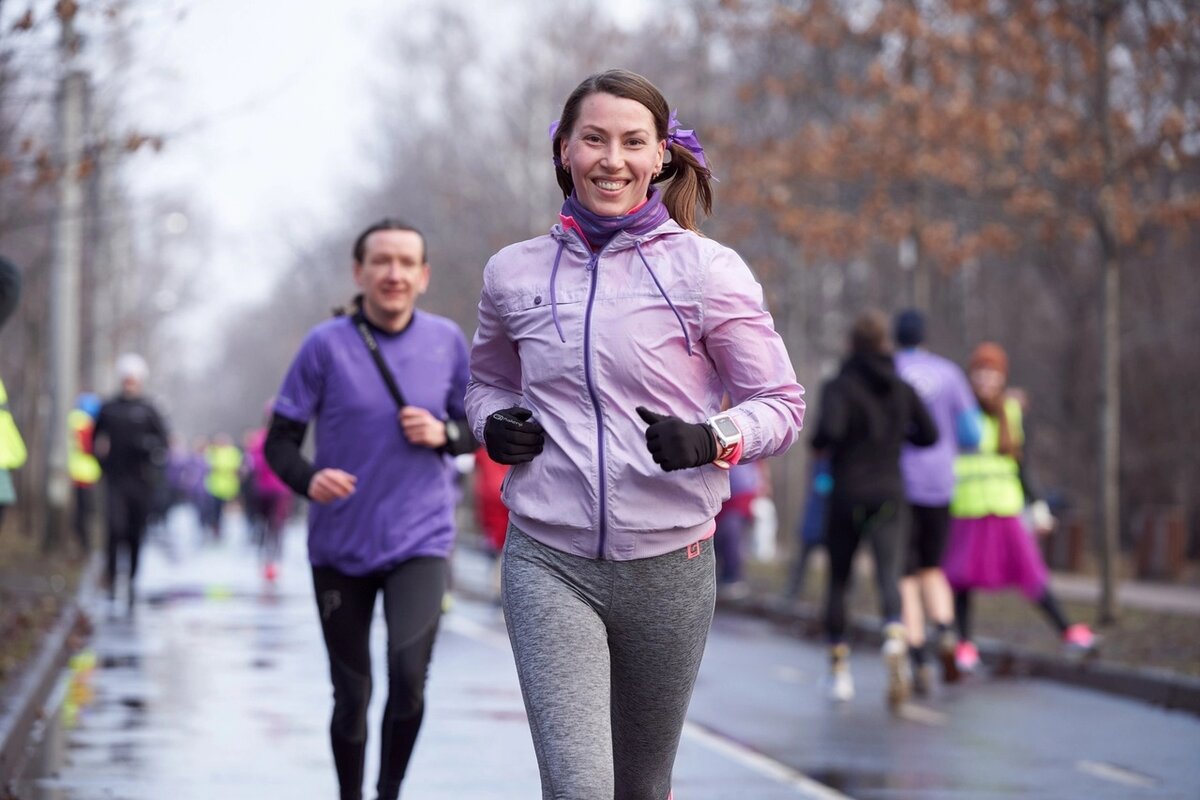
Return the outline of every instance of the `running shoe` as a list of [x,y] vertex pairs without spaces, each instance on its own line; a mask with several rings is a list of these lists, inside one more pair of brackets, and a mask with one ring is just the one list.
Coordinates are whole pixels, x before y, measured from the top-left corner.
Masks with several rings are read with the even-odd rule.
[[854,681],[849,666],[849,647],[844,644],[834,645],[831,651],[830,671],[825,680],[825,691],[830,700],[837,702],[847,702],[853,699],[855,695]]
[[978,651],[975,645],[970,641],[960,641],[955,648],[955,661],[957,669],[960,673],[971,673],[976,670],[980,662]]
[[887,687],[886,698],[889,705],[895,707],[907,700],[910,692],[911,678],[908,661],[907,647],[904,628],[900,623],[890,623],[885,626],[884,641],[881,651],[887,675]]
[[278,566],[273,562],[268,562],[264,568],[264,577],[267,582],[274,583],[278,576]]
[[1086,653],[1096,649],[1096,637],[1089,627],[1081,622],[1068,626],[1062,637],[1063,645],[1069,652]]
[[855,697],[855,688],[853,678],[848,665],[843,664],[832,667],[830,672],[826,679],[826,691],[829,699],[835,702],[849,702]]
[[942,682],[949,684],[957,682],[961,676],[956,657],[956,653],[959,642],[957,635],[953,630],[947,629],[939,634],[937,644],[938,656],[942,671]]

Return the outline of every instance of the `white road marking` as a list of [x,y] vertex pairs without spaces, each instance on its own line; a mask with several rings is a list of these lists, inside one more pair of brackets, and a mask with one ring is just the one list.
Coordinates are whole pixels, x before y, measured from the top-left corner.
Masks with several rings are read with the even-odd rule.
[[1151,787],[1157,785],[1158,781],[1152,777],[1107,763],[1083,760],[1076,762],[1076,769],[1087,774],[1122,785],[1138,787]]
[[812,779],[797,770],[693,722],[689,721],[684,724],[683,735],[783,785],[798,789],[802,796],[816,800],[851,800],[853,799]]

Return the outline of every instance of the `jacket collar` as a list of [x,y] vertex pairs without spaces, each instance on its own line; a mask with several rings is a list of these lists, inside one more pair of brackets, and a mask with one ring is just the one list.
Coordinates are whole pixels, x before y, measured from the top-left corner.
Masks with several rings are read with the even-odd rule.
[[[640,236],[633,235],[626,231],[619,231],[601,251],[607,254],[618,251],[631,249],[636,245],[661,236],[681,234],[688,232],[671,218],[652,230]],[[557,223],[550,229],[550,236],[572,253],[586,259],[594,255],[592,251],[577,232],[565,230],[561,223]]]

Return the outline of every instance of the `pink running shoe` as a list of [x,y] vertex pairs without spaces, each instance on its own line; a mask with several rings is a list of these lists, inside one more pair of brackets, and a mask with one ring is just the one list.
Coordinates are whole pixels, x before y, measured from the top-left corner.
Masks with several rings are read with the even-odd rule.
[[960,641],[955,648],[955,662],[960,672],[965,673],[971,673],[975,671],[979,664],[980,660],[977,648],[971,641]]
[[1096,645],[1096,637],[1089,627],[1081,622],[1068,626],[1062,637],[1063,644],[1068,650],[1086,652],[1093,650]]

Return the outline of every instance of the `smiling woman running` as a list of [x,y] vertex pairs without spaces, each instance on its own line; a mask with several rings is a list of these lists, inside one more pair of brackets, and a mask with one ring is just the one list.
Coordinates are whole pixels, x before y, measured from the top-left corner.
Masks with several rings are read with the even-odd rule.
[[[511,246],[494,255],[485,269],[467,396],[468,419],[495,461],[512,465],[502,493],[511,515],[503,563],[504,609],[541,773],[543,798],[665,800],[671,794],[671,772],[713,611],[715,584],[712,538],[715,516],[728,494],[730,465],[782,452],[796,440],[803,420],[803,392],[763,301],[763,291],[737,253],[696,232],[696,204],[711,209],[710,172],[698,139],[691,130],[679,130],[660,91],[638,74],[617,69],[588,77],[572,93],[551,133],[557,178],[566,200],[550,234]],[[732,406],[721,414],[721,399],[728,392]]]

